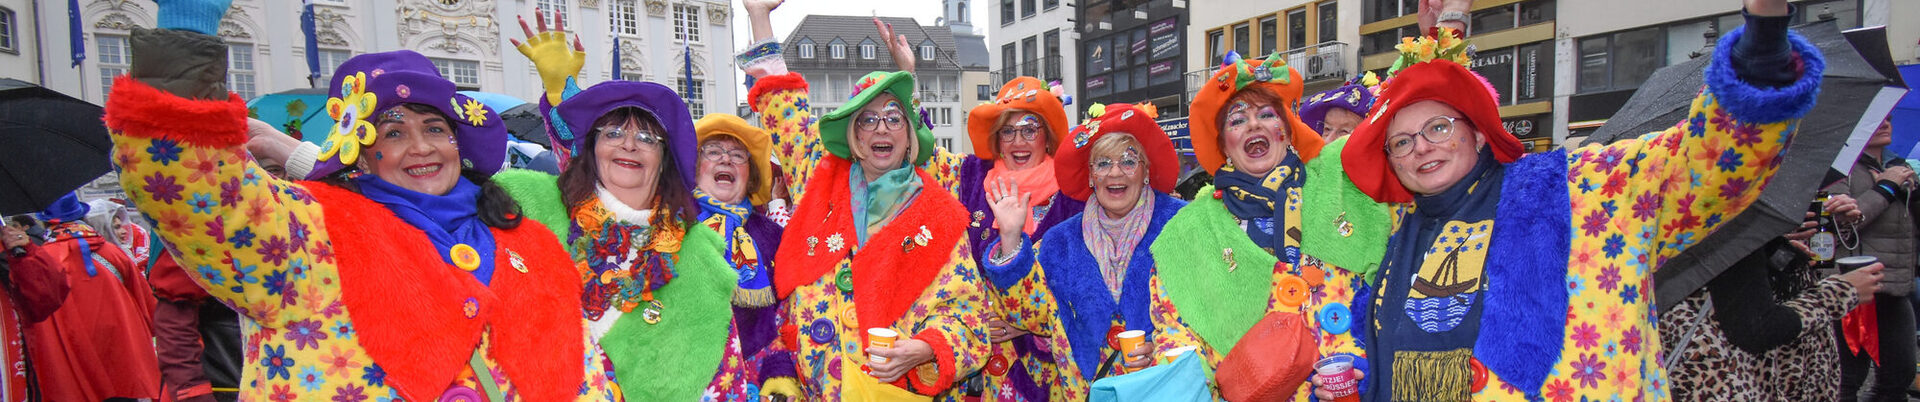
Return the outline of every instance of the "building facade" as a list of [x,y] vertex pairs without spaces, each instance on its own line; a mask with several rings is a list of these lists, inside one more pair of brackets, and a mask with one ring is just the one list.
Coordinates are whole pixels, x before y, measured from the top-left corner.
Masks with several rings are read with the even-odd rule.
[[[1467,32],[1476,51],[1468,67],[1486,78],[1499,95],[1500,113],[1507,130],[1520,139],[1530,152],[1545,151],[1565,141],[1564,100],[1557,100],[1555,86],[1557,74],[1556,35],[1558,31],[1556,7],[1561,3],[1577,3],[1577,0],[1481,0],[1474,2],[1470,15]],[[1401,38],[1418,34],[1417,16],[1419,0],[1367,0],[1362,2],[1359,51],[1361,71],[1372,71],[1382,77],[1398,56],[1394,47]],[[1644,13],[1657,12],[1657,6],[1638,9]],[[1613,4],[1618,2],[1589,2]]]
[[1047,82],[1060,81],[1067,91],[1077,96],[1075,104],[1065,106],[1070,125],[1077,124],[1086,96],[1080,91],[1079,48],[1081,33],[1073,22],[1077,8],[1062,0],[989,0],[991,9],[988,14],[990,21],[981,22],[988,27],[989,49],[994,52],[991,58],[991,73],[985,88],[977,84],[973,87],[976,97],[983,101],[991,100],[1002,85],[1016,77],[1032,76]]
[[1191,67],[1187,77],[1189,97],[1222,63],[1224,57],[1230,50],[1248,58],[1261,58],[1277,52],[1286,58],[1289,65],[1301,73],[1306,81],[1306,94],[1311,94],[1335,88],[1354,75],[1362,4],[1360,0],[1274,0],[1255,2],[1224,0],[1193,0],[1190,14],[1192,21],[1186,43],[1189,48],[1204,50],[1187,54],[1187,65]]
[[1079,34],[1079,73],[1082,78],[1077,85],[1078,98],[1088,104],[1127,103],[1150,103],[1156,106],[1163,120],[1186,116],[1184,73],[1188,71],[1187,46],[1183,46],[1189,19],[1189,0],[1083,0],[1075,7],[1078,13],[1074,20]]
[[[801,73],[809,83],[810,106],[817,117],[839,108],[851,97],[853,85],[863,76],[873,71],[897,71],[890,52],[869,16],[808,15],[786,38],[783,44],[783,54],[790,71]],[[950,150],[963,150],[966,144],[964,127],[967,108],[978,104],[971,90],[962,95],[961,86],[963,72],[985,72],[986,66],[963,66],[952,26],[924,26],[908,17],[879,17],[882,21],[890,24],[914,46],[919,100],[931,122],[937,145]]]
[[[620,78],[663,83],[681,90],[690,79],[693,89],[683,94],[696,114],[735,111],[739,83],[730,59],[736,47],[732,33],[729,2],[722,0],[314,0],[317,49],[305,48],[299,2],[288,0],[235,0],[220,26],[219,35],[230,42],[230,88],[246,99],[290,89],[327,87],[332,70],[354,54],[409,49],[425,54],[461,89],[500,93],[532,101],[541,91],[536,71],[508,40],[522,38],[516,19],[543,11],[561,14],[586,48],[588,60],[581,74],[583,85],[615,78],[612,61],[616,36],[620,45]],[[78,67],[70,67],[67,2],[46,0],[0,0],[0,46],[0,59],[6,77],[30,81],[96,103],[103,103],[113,76],[124,73],[129,61],[127,37],[132,28],[155,26],[153,2],[124,0],[82,0],[80,14],[86,58]],[[310,82],[306,56],[318,51],[321,78]],[[693,76],[687,76],[684,59],[691,51]]]

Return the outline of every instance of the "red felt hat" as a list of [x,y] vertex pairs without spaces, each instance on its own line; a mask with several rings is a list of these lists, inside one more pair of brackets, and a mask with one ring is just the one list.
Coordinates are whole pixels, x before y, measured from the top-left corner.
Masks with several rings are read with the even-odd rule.
[[1098,106],[1089,109],[1091,120],[1073,130],[1070,143],[1064,143],[1056,153],[1055,174],[1062,192],[1077,200],[1086,201],[1092,193],[1092,187],[1088,185],[1090,172],[1088,164],[1092,147],[1100,138],[1111,133],[1130,133],[1141,145],[1149,166],[1148,184],[1159,192],[1170,193],[1174,191],[1180,169],[1178,157],[1170,140],[1155,120],[1157,112],[1131,104],[1115,104],[1104,107],[1104,113],[1094,113]]
[[1060,137],[1068,134],[1068,125],[1063,103],[1039,78],[1023,76],[1011,80],[1003,86],[994,101],[973,108],[969,113],[967,127],[969,137],[975,156],[987,160],[997,159],[997,152],[989,152],[995,149],[998,139],[996,135],[1001,117],[1007,112],[1017,110],[1035,114],[1042,120],[1049,132],[1047,150],[1057,152]]
[[1494,91],[1483,78],[1457,63],[1446,58],[1409,64],[1383,83],[1369,118],[1358,126],[1342,153],[1342,162],[1346,173],[1357,188],[1380,202],[1403,203],[1413,201],[1413,196],[1398,179],[1391,167],[1385,149],[1389,126],[1397,113],[1406,106],[1429,100],[1441,102],[1458,111],[1484,136],[1495,157],[1502,163],[1511,163],[1525,153],[1521,143],[1505,129],[1501,121]]
[[1301,74],[1286,64],[1285,58],[1275,55],[1265,59],[1236,61],[1221,68],[1203,84],[1191,103],[1190,132],[1195,158],[1209,173],[1216,173],[1227,160],[1219,145],[1221,126],[1218,116],[1229,100],[1242,91],[1258,86],[1267,89],[1281,98],[1276,108],[1283,110],[1292,147],[1300,156],[1303,162],[1316,158],[1326,142],[1313,127],[1305,125],[1293,110],[1304,94],[1304,81]]

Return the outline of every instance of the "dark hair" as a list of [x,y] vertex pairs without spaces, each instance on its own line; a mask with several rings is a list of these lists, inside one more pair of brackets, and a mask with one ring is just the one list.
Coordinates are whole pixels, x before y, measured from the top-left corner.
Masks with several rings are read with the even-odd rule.
[[[622,107],[607,113],[596,120],[580,146],[582,151],[569,160],[559,177],[559,186],[563,200],[569,212],[596,197],[599,181],[596,146],[601,133],[599,127],[634,122],[648,130],[668,136],[677,135],[689,135],[693,133],[668,133],[651,114],[637,107]],[[661,168],[654,193],[658,199],[655,209],[663,209],[683,223],[693,223],[697,217],[697,208],[689,184],[682,182],[675,154],[669,144],[662,144]]]
[[[515,199],[503,188],[491,181],[490,175],[474,170],[463,168],[460,172],[461,176],[479,186],[481,191],[475,202],[478,214],[483,223],[492,228],[511,229],[517,228],[523,221],[522,210]],[[349,179],[354,169],[350,166],[331,175],[321,178],[320,182],[347,189],[359,193],[358,185]],[[431,106],[413,103],[404,103],[395,107],[404,107],[408,110],[417,113],[433,114],[443,118],[448,118]],[[459,126],[455,125],[456,133]]]
[[[1226,145],[1225,126],[1227,122],[1226,116],[1232,109],[1231,105],[1237,100],[1243,100],[1250,103],[1261,102],[1270,104],[1278,111],[1291,108],[1293,106],[1283,103],[1284,99],[1272,90],[1263,85],[1250,85],[1228,98],[1221,109],[1216,113],[1215,122],[1221,127],[1214,127],[1219,134],[1215,136],[1216,147],[1225,155]],[[1294,135],[1291,131],[1293,121],[1287,112],[1281,111],[1281,118],[1286,121],[1279,130],[1285,132],[1287,141],[1290,146]]]

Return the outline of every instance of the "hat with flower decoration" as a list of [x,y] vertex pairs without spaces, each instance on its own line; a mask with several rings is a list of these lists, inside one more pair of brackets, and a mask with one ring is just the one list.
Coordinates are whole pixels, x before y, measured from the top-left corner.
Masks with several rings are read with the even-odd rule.
[[818,119],[817,125],[822,145],[832,154],[849,160],[853,159],[848,137],[849,131],[862,108],[883,93],[892,95],[903,102],[902,113],[918,141],[918,150],[913,163],[917,165],[923,164],[934,154],[934,138],[915,94],[914,76],[907,72],[871,72],[855,82],[851,99],[837,109]]
[[750,200],[753,205],[764,205],[772,199],[773,178],[771,156],[771,139],[766,130],[752,125],[740,117],[723,113],[713,113],[705,116],[695,122],[698,140],[702,143],[715,136],[730,136],[741,143],[749,155],[749,165],[758,179],[758,186],[750,194]]
[[1371,71],[1361,77],[1351,80],[1340,87],[1314,95],[1306,100],[1300,107],[1298,114],[1304,124],[1316,130],[1325,133],[1324,123],[1327,113],[1336,109],[1345,110],[1360,116],[1365,116],[1371,107],[1375,97],[1371,86],[1378,85],[1378,79]]
[[991,161],[999,156],[994,153],[980,151],[996,149],[998,124],[1003,115],[1011,111],[1022,111],[1037,115],[1048,132],[1046,147],[1051,152],[1057,152],[1061,136],[1067,135],[1067,118],[1065,113],[1062,92],[1056,92],[1057,86],[1044,85],[1038,78],[1023,76],[1011,80],[1003,86],[994,101],[982,104],[969,111],[967,126],[969,138],[977,157]]
[[1170,139],[1157,122],[1158,113],[1155,107],[1131,104],[1095,105],[1088,107],[1089,121],[1072,129],[1069,142],[1065,142],[1056,153],[1055,175],[1062,192],[1077,200],[1086,201],[1093,192],[1092,187],[1078,183],[1088,183],[1091,170],[1089,163],[1093,146],[1100,138],[1113,133],[1129,133],[1143,148],[1139,151],[1148,158],[1148,184],[1160,193],[1172,193],[1177,184],[1181,165]]
[[1457,30],[1438,28],[1432,35],[1416,38],[1405,38],[1396,47],[1400,54],[1386,80],[1380,84],[1373,110],[1352,135],[1353,139],[1342,151],[1343,168],[1355,186],[1379,202],[1401,203],[1413,201],[1413,197],[1393,172],[1385,148],[1389,126],[1397,113],[1406,106],[1429,100],[1440,102],[1460,112],[1466,121],[1483,134],[1494,156],[1502,163],[1510,163],[1522,156],[1525,147],[1505,129],[1500,118],[1495,91],[1485,79],[1464,66],[1469,59],[1467,45]]
[[389,52],[363,54],[349,59],[337,68],[330,86],[327,113],[337,122],[329,130],[308,179],[323,178],[358,162],[365,148],[372,145],[377,138],[374,124],[379,114],[402,104],[417,104],[430,107],[449,118],[460,153],[462,168],[490,175],[505,166],[508,131],[496,112],[476,99],[458,93],[455,84],[443,77],[429,59],[409,49]]
[[1248,60],[1239,58],[1236,53],[1230,53],[1223,66],[1204,83],[1192,101],[1190,118],[1192,123],[1190,130],[1195,159],[1210,173],[1215,173],[1227,161],[1219,142],[1222,131],[1220,114],[1228,106],[1227,102],[1237,94],[1251,87],[1263,87],[1280,97],[1281,104],[1274,105],[1285,117],[1290,145],[1304,161],[1309,161],[1317,156],[1325,143],[1316,130],[1304,124],[1293,111],[1295,104],[1301,100],[1304,90],[1303,75],[1288,65],[1285,58],[1276,52],[1263,59]]
[[652,118],[667,132],[659,134],[665,139],[665,151],[671,153],[683,184],[688,188],[696,186],[697,162],[697,134],[689,109],[678,93],[665,85],[649,82],[623,81],[607,81],[592,86],[564,100],[552,112],[562,120],[553,128],[557,131],[563,129],[571,133],[572,140],[556,141],[553,145],[575,150],[574,157],[592,158],[593,149],[580,149],[587,135],[595,129],[592,125],[602,117],[619,109],[633,106]]

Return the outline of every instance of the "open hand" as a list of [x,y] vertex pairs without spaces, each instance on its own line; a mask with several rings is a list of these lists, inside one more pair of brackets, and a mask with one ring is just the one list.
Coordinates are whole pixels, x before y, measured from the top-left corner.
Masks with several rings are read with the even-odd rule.
[[996,254],[1001,257],[1014,254],[1021,243],[1025,223],[1029,217],[1031,194],[1020,192],[1018,186],[1011,179],[1002,178],[997,182],[984,184],[987,188],[987,201],[999,228],[1000,244]]
[[915,71],[916,63],[913,46],[908,41],[904,35],[896,33],[890,23],[886,23],[875,17],[873,21],[880,32],[880,36],[886,41],[893,60],[900,70],[911,73]]
[[749,15],[768,15],[783,4],[786,0],[744,0],[740,3]]
[[[1446,12],[1451,11],[1470,12],[1472,7],[1472,0],[1419,0],[1418,17],[1418,23],[1421,30],[1420,34],[1424,35],[1429,29],[1437,25],[1439,16]],[[1442,26],[1465,31],[1466,27],[1460,22],[1450,22]]]
[[534,63],[540,76],[550,104],[559,104],[559,94],[565,89],[566,79],[577,75],[585,63],[587,55],[577,36],[573,37],[571,48],[567,43],[568,37],[563,16],[559,14],[553,16],[554,22],[551,30],[542,14],[536,11],[537,32],[529,28],[523,16],[518,21],[526,38],[525,42],[515,39],[510,39],[511,43],[526,57]]

